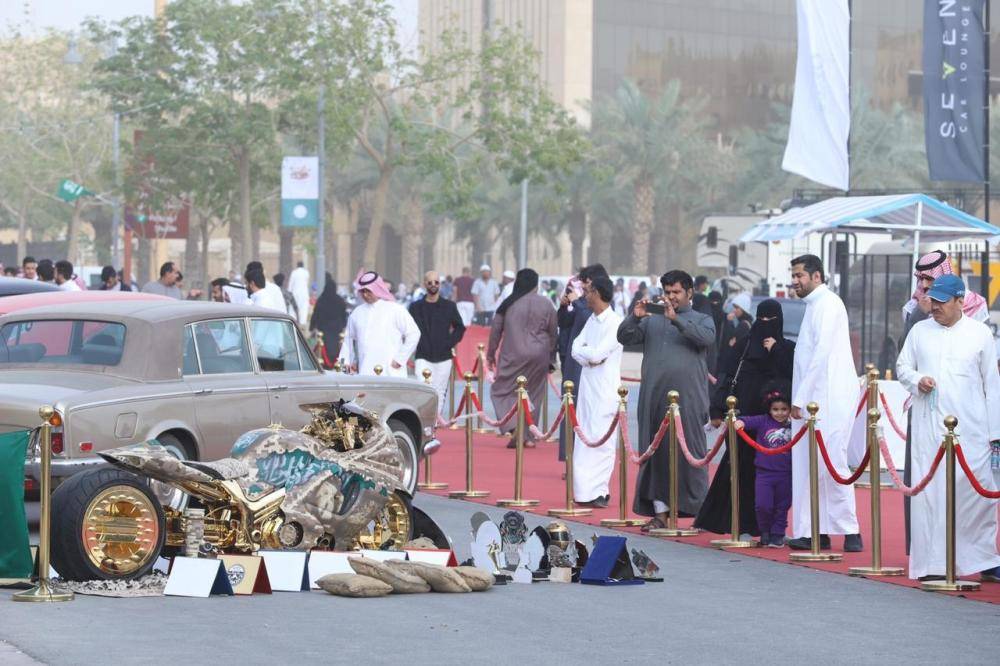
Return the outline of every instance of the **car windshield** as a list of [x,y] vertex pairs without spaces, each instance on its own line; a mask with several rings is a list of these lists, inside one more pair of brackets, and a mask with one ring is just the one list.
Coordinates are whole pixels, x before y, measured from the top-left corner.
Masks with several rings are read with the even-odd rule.
[[79,365],[117,366],[121,360],[125,336],[124,324],[89,320],[40,320],[9,323],[0,328],[0,365],[33,363]]

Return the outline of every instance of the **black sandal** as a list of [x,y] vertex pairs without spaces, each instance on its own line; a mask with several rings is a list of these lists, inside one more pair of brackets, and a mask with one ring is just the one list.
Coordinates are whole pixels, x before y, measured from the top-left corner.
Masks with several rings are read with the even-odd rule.
[[666,528],[666,526],[658,517],[653,517],[645,524],[639,529],[643,533],[647,533],[653,529],[659,529]]

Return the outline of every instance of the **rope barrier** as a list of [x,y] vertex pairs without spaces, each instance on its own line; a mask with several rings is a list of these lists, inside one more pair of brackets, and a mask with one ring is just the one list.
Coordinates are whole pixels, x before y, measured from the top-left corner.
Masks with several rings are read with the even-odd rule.
[[588,438],[579,425],[574,404],[570,404],[569,409],[569,419],[574,431],[583,443],[590,448],[596,448],[604,445],[613,434],[620,421],[620,414],[616,413],[612,420],[606,433],[600,439],[593,441]]
[[314,347],[314,353],[320,356],[320,359],[325,369],[331,369],[334,367],[334,363],[329,360],[326,349],[326,345],[317,341]]
[[704,458],[696,458],[689,450],[683,428],[683,425],[678,414],[675,420],[675,427],[677,428],[678,442],[683,455],[689,464],[697,469],[708,465],[721,448],[726,436],[726,431],[722,432],[714,445]]
[[[853,474],[846,478],[839,475],[832,463],[827,452],[821,431],[816,431],[817,444],[825,464],[832,478],[838,483],[842,485],[850,485],[857,481],[861,474],[865,472],[870,458],[870,450],[866,449],[864,457]],[[873,479],[873,483],[878,482]]]
[[754,439],[749,437],[743,429],[738,429],[737,433],[743,441],[757,451],[767,455],[778,455],[790,451],[801,439],[808,430],[808,425],[804,425],[796,435],[787,443],[779,447],[772,448],[766,447],[760,444]]
[[527,401],[525,401],[525,407],[526,423],[533,438],[538,441],[554,441],[550,438],[556,433],[565,414],[565,408],[562,406],[548,432],[543,433],[537,426],[534,421]]
[[[467,405],[467,397],[464,392],[454,415],[446,422],[438,413],[437,420],[437,427],[449,427],[471,415],[462,414]],[[474,414],[470,416],[476,416]]]
[[453,352],[452,357],[454,367],[455,377],[459,378],[463,377],[465,373],[462,370],[459,361],[458,355]]
[[867,403],[867,388],[863,386],[862,390],[859,404],[856,411],[855,418],[857,418],[861,414],[865,407]]
[[1000,490],[996,491],[992,491],[988,490],[983,487],[974,473],[971,469],[965,457],[960,444],[956,443],[954,447],[958,461],[970,482],[972,486],[980,496],[990,499],[1000,499]]
[[655,454],[663,440],[669,430],[669,419],[665,416],[646,451],[637,455],[631,445],[627,423],[627,419],[623,419],[621,422],[623,437],[625,439],[626,449],[630,460],[633,464],[640,465],[645,462]]
[[934,459],[928,472],[922,480],[913,486],[907,486],[901,478],[898,471],[895,466],[887,443],[884,436],[879,435],[878,442],[883,459],[886,463],[890,476],[895,486],[907,497],[912,497],[923,491],[935,474],[939,465],[943,458],[945,451],[943,446],[939,447],[938,451]]
[[479,398],[475,392],[471,392],[470,396],[474,406],[476,407],[476,412],[472,415],[477,415],[486,423],[492,427],[498,428],[504,425],[516,414],[517,408],[517,403],[516,401],[507,414],[502,418],[495,421],[489,418],[484,411]]
[[899,426],[891,410],[884,393],[879,392],[880,399],[889,422],[891,426],[899,437],[904,440],[906,439],[906,431]]

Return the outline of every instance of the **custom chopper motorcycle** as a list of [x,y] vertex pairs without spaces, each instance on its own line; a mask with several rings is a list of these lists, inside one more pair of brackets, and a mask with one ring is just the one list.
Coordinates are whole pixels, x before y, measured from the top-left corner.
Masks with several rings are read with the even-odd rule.
[[274,425],[244,433],[232,447],[231,457],[212,462],[181,461],[153,440],[105,451],[99,454],[115,467],[83,471],[66,480],[53,494],[52,564],[62,577],[73,580],[136,578],[149,572],[160,554],[176,554],[190,538],[189,520],[182,512],[162,506],[148,485],[151,480],[180,489],[205,510],[203,536],[197,546],[204,551],[248,553],[264,550],[352,549],[356,548],[397,549],[414,536],[415,523],[422,520],[431,525],[427,535],[438,542],[445,537],[422,512],[415,510],[402,486],[403,474],[399,452],[391,432],[372,414],[354,403],[307,406],[313,418],[300,432]]

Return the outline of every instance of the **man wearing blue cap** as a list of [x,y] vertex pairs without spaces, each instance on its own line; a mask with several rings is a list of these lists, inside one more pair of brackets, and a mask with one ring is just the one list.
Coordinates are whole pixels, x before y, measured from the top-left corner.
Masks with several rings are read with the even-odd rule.
[[[946,433],[943,421],[947,415],[956,415],[963,451],[971,469],[985,488],[995,491],[996,487],[991,467],[991,442],[1000,440],[1000,384],[995,347],[989,327],[963,314],[965,285],[957,275],[944,275],[935,279],[928,291],[932,317],[915,324],[907,337],[897,363],[898,379],[913,397],[911,412],[911,479],[918,480],[925,477]],[[956,481],[956,573],[960,576],[980,572],[984,581],[1000,582],[1000,554],[997,549],[997,501],[981,497],[959,469]],[[945,480],[942,466],[922,492],[912,498],[909,577],[922,580],[945,578]]]

